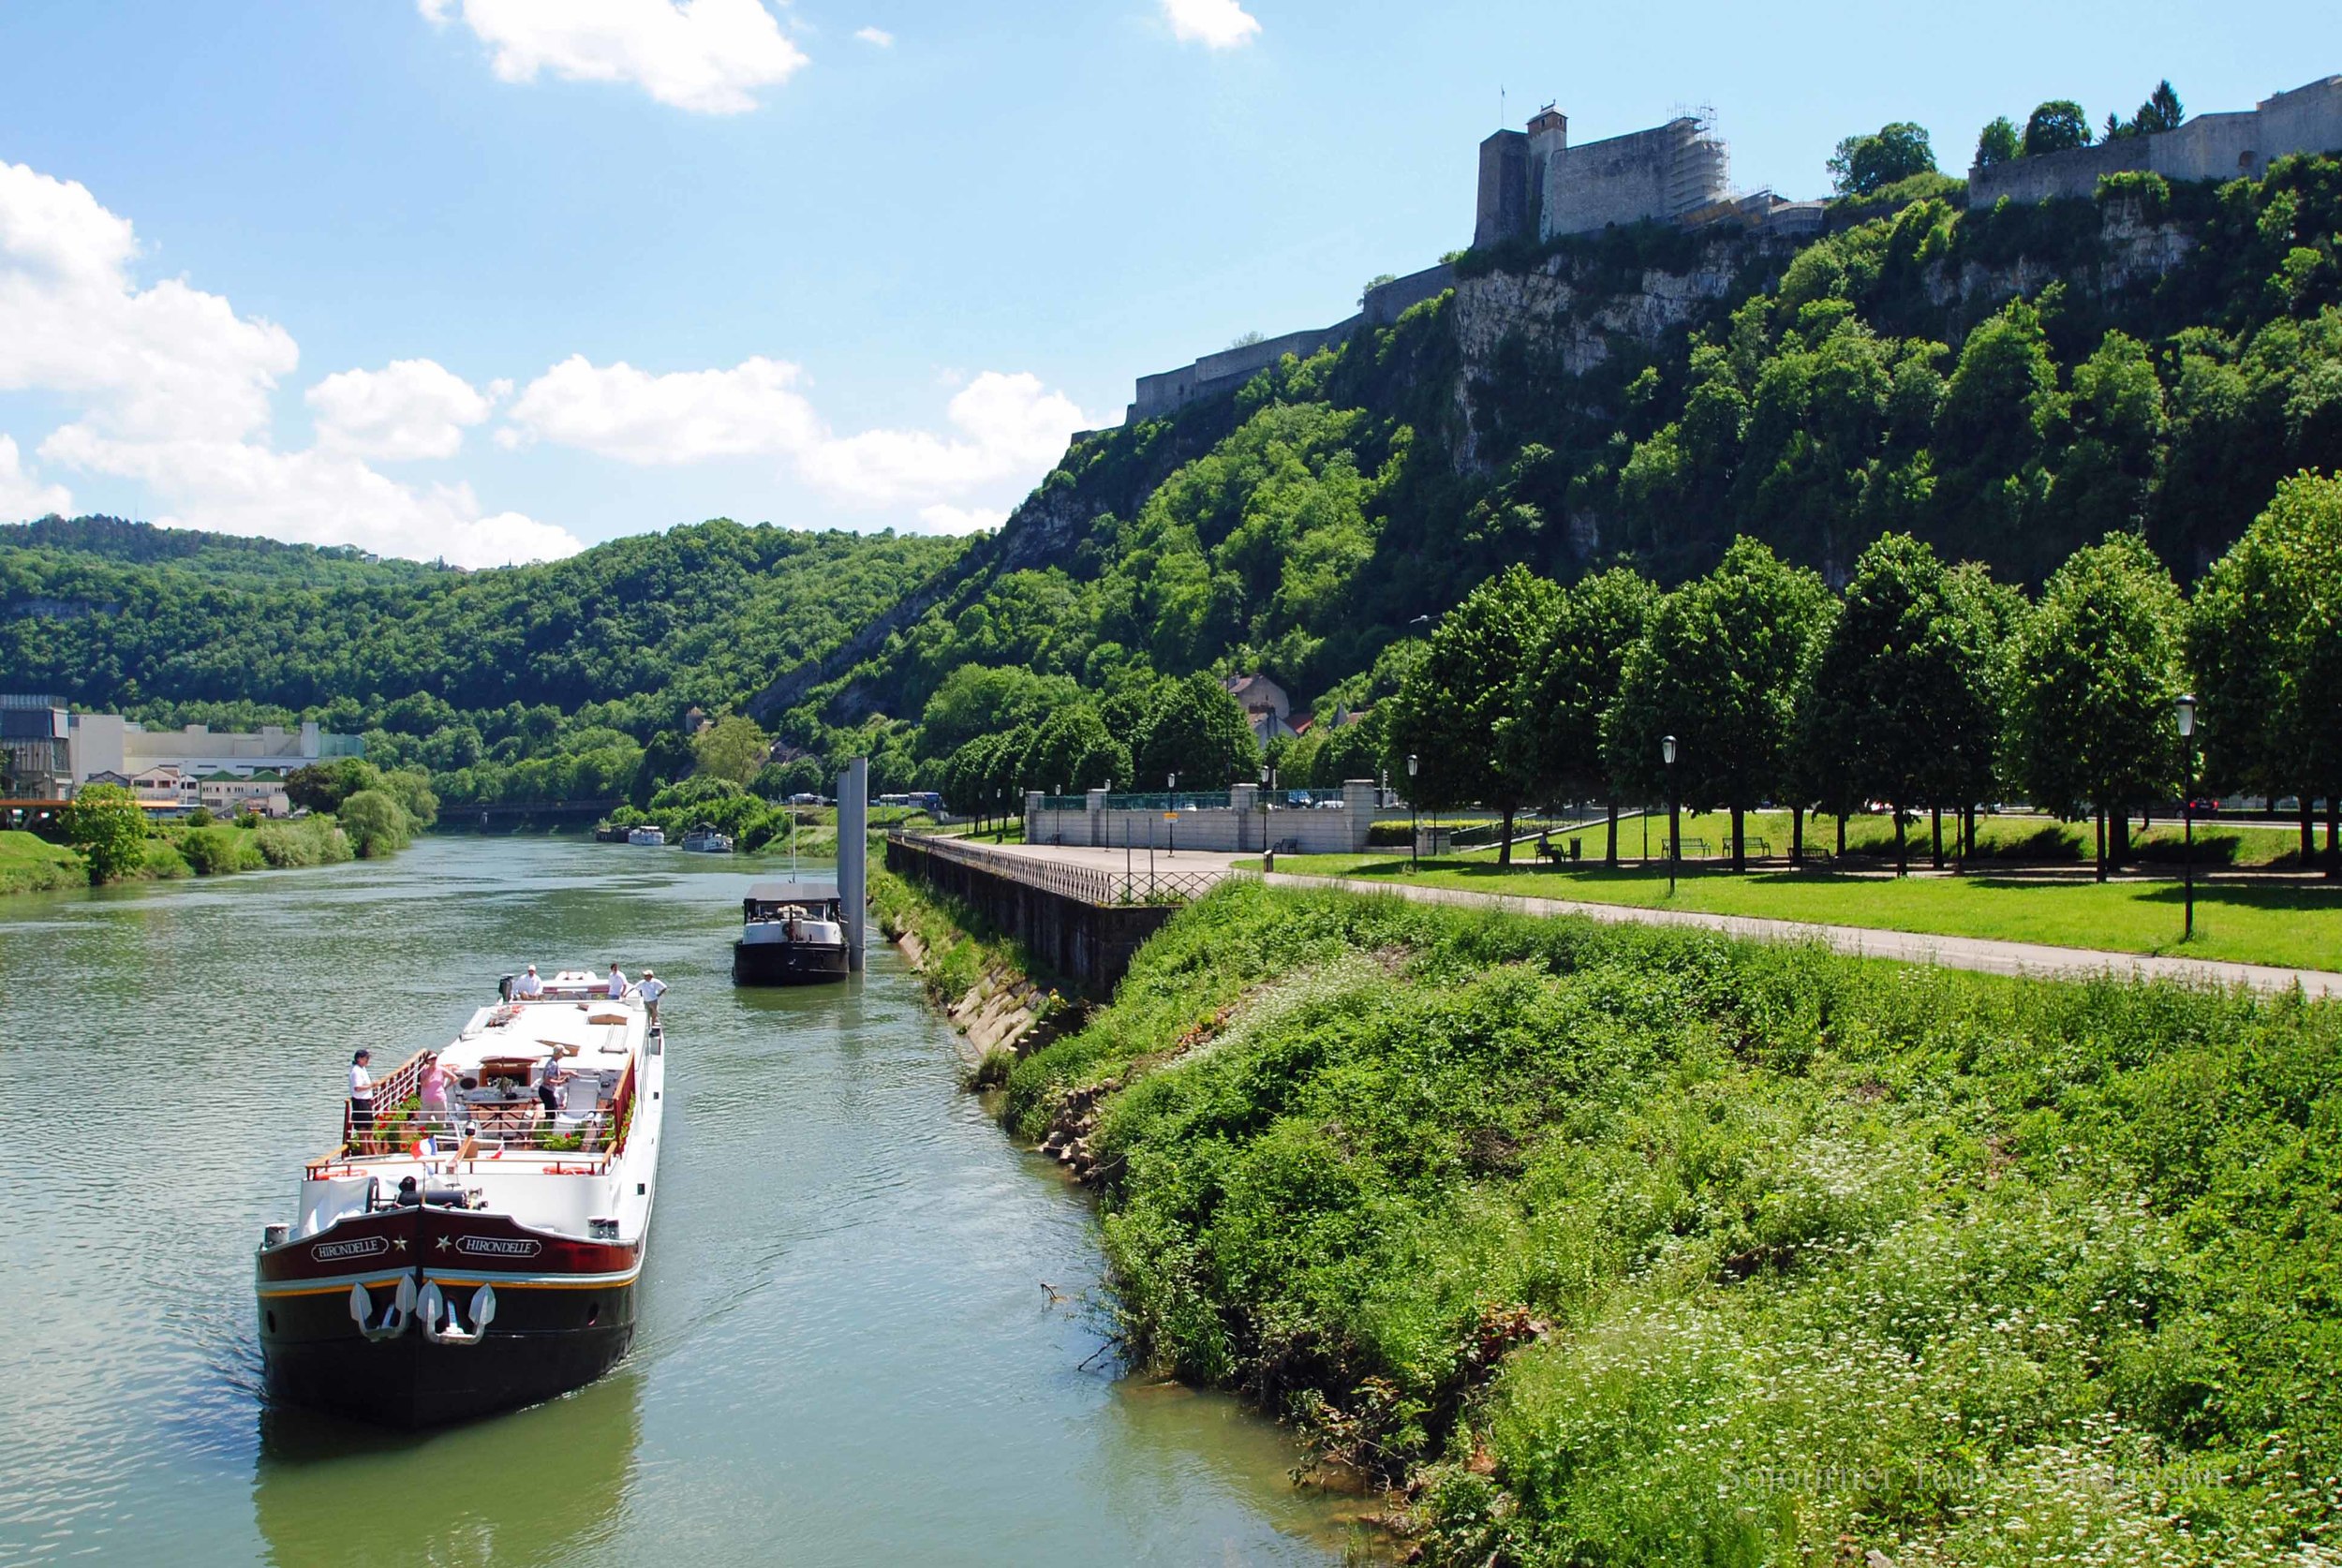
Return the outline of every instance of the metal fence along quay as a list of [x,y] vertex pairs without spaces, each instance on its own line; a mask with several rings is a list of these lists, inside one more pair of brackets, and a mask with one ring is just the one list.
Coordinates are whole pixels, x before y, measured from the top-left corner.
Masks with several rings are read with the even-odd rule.
[[1186,903],[1203,895],[1230,874],[1224,867],[1199,871],[1156,871],[1139,868],[1119,872],[1021,854],[988,850],[945,837],[897,831],[887,836],[906,848],[1075,900],[1102,907]]

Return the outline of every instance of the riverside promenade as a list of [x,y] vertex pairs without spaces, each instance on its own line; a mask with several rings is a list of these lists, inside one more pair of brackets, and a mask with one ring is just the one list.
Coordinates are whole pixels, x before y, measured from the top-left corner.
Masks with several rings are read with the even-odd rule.
[[[2068,980],[2130,977],[2281,994],[2299,988],[2308,998],[2342,998],[2342,972],[1830,925],[1498,894],[1384,880],[1270,873],[1265,879],[1270,885],[1301,889],[1329,889],[1430,903],[1493,909],[1536,917],[1580,916],[1599,921],[1703,928],[1744,939],[1786,943],[1820,943],[1840,954],[2014,976]],[[989,853],[1122,871],[1123,851],[1030,845],[975,845]],[[1233,874],[1255,875],[1253,857],[1191,852],[1158,859],[1159,868],[1177,871],[1183,880],[1215,880]]]

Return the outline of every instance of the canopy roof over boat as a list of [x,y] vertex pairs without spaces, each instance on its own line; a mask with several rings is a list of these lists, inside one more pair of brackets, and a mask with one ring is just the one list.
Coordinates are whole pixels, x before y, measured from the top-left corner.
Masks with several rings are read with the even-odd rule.
[[490,1059],[539,1061],[558,1051],[579,1067],[617,1069],[630,1053],[630,1025],[638,1009],[630,1003],[559,1001],[520,1001],[481,1011],[455,1042],[439,1052],[440,1059],[462,1071],[474,1071]]
[[752,884],[746,895],[746,900],[760,904],[818,904],[837,900],[840,895],[836,879],[799,879],[791,880],[762,881]]

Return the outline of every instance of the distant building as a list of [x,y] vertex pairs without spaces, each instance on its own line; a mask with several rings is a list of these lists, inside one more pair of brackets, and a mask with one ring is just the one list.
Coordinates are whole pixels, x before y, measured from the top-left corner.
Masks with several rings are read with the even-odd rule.
[[0,694],[0,771],[7,774],[6,796],[22,799],[52,800],[67,798],[73,779],[68,734],[69,715],[61,702],[49,696]]
[[1291,707],[1289,697],[1282,688],[1267,677],[1256,673],[1229,678],[1223,684],[1244,709],[1257,743],[1265,747],[1271,740],[1296,738],[1298,732],[1290,722]]
[[323,732],[314,720],[294,729],[265,725],[257,732],[215,732],[203,725],[189,725],[175,731],[151,731],[118,715],[83,713],[70,716],[70,776],[74,781],[86,781],[102,773],[136,777],[168,767],[193,780],[222,774],[246,780],[265,772],[280,783],[285,774],[303,765],[363,755],[363,737]]
[[1659,126],[1573,146],[1568,141],[1566,116],[1549,104],[1520,131],[1500,130],[1481,142],[1474,245],[1482,247],[1515,239],[1544,239],[1647,221],[1677,222],[1729,200],[1729,150],[1704,115],[1681,115]]
[[2117,138],[2092,146],[2009,160],[1988,168],[1972,168],[1967,177],[1971,210],[1991,206],[2004,198],[2025,204],[2050,199],[2093,197],[2101,177],[2138,170],[2182,181],[2260,178],[2275,159],[2288,155],[2342,152],[2342,76],[2329,76],[2260,101],[2253,111],[2203,113],[2167,132]]

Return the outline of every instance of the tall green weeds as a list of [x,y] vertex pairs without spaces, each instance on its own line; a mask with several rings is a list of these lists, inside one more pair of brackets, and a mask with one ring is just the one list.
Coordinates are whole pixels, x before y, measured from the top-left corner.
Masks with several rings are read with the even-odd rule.
[[1188,910],[1144,951],[1112,1008],[1014,1070],[1007,1114],[1033,1131],[1071,1088],[1113,1082],[1091,1144],[1114,1177],[1104,1226],[1133,1346],[1168,1371],[1240,1389],[1301,1422],[1339,1457],[1415,1487],[1431,1561],[1502,1564],[1804,1562],[1875,1546],[1899,1562],[2229,1562],[2315,1560],[2337,1508],[2342,1458],[2342,1008],[2158,986],[2018,983],[1652,929],[1529,919],[1238,885]]

